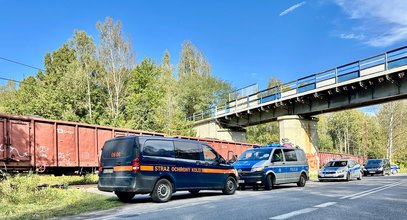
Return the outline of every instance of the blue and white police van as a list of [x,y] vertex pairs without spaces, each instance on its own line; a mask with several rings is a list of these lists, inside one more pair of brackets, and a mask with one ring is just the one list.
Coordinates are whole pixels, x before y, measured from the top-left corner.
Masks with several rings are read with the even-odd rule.
[[306,182],[309,178],[309,169],[306,156],[303,150],[297,147],[295,148],[284,147],[279,144],[275,144],[262,147],[256,147],[245,151],[233,165],[235,169],[237,169],[239,176],[239,185],[241,189],[245,189],[248,186],[253,186],[255,189],[259,186],[264,186],[264,189],[271,190],[276,184],[295,183],[301,187],[305,186]]
[[352,179],[356,179],[361,180],[363,175],[362,171],[361,170],[361,166],[355,161],[351,159],[336,159],[329,161],[326,165],[319,170],[318,177],[319,181],[332,180],[343,180],[348,181]]

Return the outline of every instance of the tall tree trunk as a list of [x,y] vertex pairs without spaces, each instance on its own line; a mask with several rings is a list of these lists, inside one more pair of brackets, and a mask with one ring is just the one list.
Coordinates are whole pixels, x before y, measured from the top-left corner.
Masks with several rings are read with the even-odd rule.
[[390,161],[392,160],[392,156],[393,140],[393,135],[394,117],[394,107],[392,104],[391,106],[390,118],[389,123],[388,140],[388,144],[387,157]]

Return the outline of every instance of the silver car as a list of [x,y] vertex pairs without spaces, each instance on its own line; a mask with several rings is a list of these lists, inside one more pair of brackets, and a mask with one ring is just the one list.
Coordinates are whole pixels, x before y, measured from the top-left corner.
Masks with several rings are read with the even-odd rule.
[[343,180],[348,181],[352,179],[356,179],[361,180],[363,175],[361,171],[361,167],[358,163],[353,160],[349,159],[336,159],[330,161],[323,167],[319,170],[318,177],[319,181],[330,180]]

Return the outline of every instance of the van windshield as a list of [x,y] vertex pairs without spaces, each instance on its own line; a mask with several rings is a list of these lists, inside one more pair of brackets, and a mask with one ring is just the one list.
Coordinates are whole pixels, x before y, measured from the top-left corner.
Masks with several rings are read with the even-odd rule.
[[105,159],[111,159],[126,158],[132,156],[133,156],[134,147],[135,143],[135,139],[133,138],[127,138],[125,139],[116,139],[108,141],[104,144],[102,154],[102,158]]
[[347,161],[332,161],[328,162],[325,166],[326,167],[343,167],[347,166]]
[[267,160],[269,157],[272,149],[270,148],[266,148],[268,149],[251,149],[246,151],[239,157],[238,161],[242,161],[257,160]]
[[382,166],[382,162],[384,161],[377,159],[379,160],[368,160],[366,164],[366,167],[378,167]]

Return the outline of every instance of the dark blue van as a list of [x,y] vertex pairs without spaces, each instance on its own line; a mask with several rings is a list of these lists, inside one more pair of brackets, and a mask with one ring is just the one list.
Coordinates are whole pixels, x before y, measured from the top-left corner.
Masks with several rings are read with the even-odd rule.
[[208,145],[202,142],[173,138],[149,136],[130,136],[111,139],[105,142],[102,151],[99,168],[99,176],[98,189],[102,191],[114,192],[122,202],[128,202],[137,194],[150,194],[154,202],[168,202],[175,191],[180,191],[184,190],[196,194],[201,190],[222,190],[226,195],[234,194],[237,187],[238,177],[237,171],[230,165],[226,163],[225,159]]

